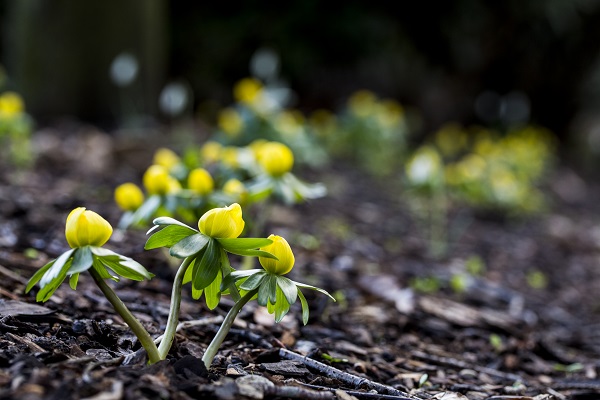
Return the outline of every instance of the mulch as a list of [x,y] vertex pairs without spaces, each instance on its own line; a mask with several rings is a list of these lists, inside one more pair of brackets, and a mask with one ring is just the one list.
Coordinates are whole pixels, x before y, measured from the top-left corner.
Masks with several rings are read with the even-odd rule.
[[[138,399],[172,398],[258,399],[283,398],[314,399],[579,399],[600,399],[600,254],[599,187],[588,181],[581,197],[565,196],[574,173],[565,167],[557,170],[547,191],[551,206],[549,212],[523,219],[498,214],[455,209],[449,220],[448,253],[443,257],[430,257],[422,223],[409,211],[399,186],[367,175],[339,162],[321,171],[306,171],[307,180],[324,182],[329,189],[328,197],[292,207],[274,206],[267,229],[288,238],[295,252],[297,263],[290,277],[325,288],[337,297],[337,304],[313,292],[305,292],[312,311],[309,323],[303,327],[298,303],[278,325],[264,309],[252,303],[242,310],[209,371],[202,366],[201,357],[232,302],[226,297],[213,312],[201,301],[193,301],[187,286],[181,308],[181,326],[168,359],[149,366],[136,339],[88,276],[82,276],[76,292],[64,284],[46,304],[35,303],[35,294],[22,292],[29,277],[42,265],[65,250],[64,219],[72,208],[82,205],[99,212],[115,225],[120,213],[112,201],[112,189],[121,182],[139,179],[139,165],[151,157],[126,141],[88,129],[64,139],[64,134],[51,131],[37,133],[40,155],[34,169],[22,172],[3,167],[0,181],[0,399]],[[158,277],[143,283],[123,281],[111,285],[153,336],[160,335],[167,320],[171,283],[176,265],[162,250],[144,251],[145,231],[116,232],[107,246],[141,262]],[[481,275],[466,275],[466,264],[475,255],[484,260],[485,268]],[[412,281],[436,277],[437,290],[415,291]],[[527,279],[532,271],[540,271],[548,282],[534,289]],[[466,277],[464,291],[452,290],[452,280],[458,273]]]

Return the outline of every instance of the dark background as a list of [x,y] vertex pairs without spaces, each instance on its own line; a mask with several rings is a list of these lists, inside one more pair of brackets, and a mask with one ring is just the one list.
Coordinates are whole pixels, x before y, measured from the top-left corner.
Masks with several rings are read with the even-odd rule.
[[[231,89],[235,82],[249,74],[249,59],[258,48],[271,48],[281,57],[281,76],[298,95],[295,106],[306,112],[322,107],[336,110],[352,91],[365,88],[419,110],[423,117],[422,133],[427,133],[449,120],[503,127],[513,122],[506,112],[506,98],[517,98],[530,106],[525,120],[551,128],[561,139],[594,137],[600,86],[600,2],[591,0],[505,1],[345,1],[343,5],[313,0],[282,2],[221,2],[145,0],[106,1],[24,0],[0,2],[2,26],[1,59],[9,75],[8,87],[23,93],[29,111],[42,126],[66,115],[114,129],[120,122],[123,111],[118,88],[109,81],[108,70],[112,59],[122,51],[130,51],[140,61],[140,76],[127,91],[139,113],[161,120],[157,99],[163,86],[172,79],[184,80],[192,88],[195,110],[209,99],[225,106],[232,101]],[[488,94],[483,115],[474,105],[483,92]]]

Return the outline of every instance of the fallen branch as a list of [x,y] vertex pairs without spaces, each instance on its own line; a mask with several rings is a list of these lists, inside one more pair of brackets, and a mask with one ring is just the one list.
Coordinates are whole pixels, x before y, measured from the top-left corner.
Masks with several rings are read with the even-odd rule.
[[[400,397],[395,395],[382,394],[367,392],[362,392],[351,390],[344,390],[344,392],[359,399],[372,400],[398,400],[409,399],[404,397]],[[327,391],[334,393],[340,389],[331,388],[312,384],[308,384],[294,379],[290,379],[285,382],[292,382],[299,385],[305,386],[309,388],[320,390]],[[410,400],[414,400],[411,397]]]
[[469,364],[463,361],[447,357],[433,355],[417,350],[415,350],[410,353],[416,358],[439,365],[443,365],[459,369],[471,369],[492,376],[510,381],[519,381],[524,383],[525,379],[518,375],[510,373],[506,373],[495,369]]
[[359,377],[307,357],[282,348],[283,349],[279,349],[279,356],[285,359],[301,362],[308,367],[325,374],[330,378],[336,379],[355,388],[360,388],[377,391],[378,393],[396,396],[397,399],[414,400],[414,398],[409,397],[408,393],[405,393],[390,386],[374,382],[366,378]]

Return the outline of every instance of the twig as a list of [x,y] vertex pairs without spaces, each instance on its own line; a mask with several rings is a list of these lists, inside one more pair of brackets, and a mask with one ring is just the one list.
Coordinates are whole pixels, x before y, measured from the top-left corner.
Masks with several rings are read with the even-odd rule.
[[525,379],[518,375],[510,373],[506,373],[492,368],[474,365],[455,359],[447,357],[433,355],[422,352],[422,351],[415,350],[410,353],[415,357],[439,365],[443,365],[460,369],[470,369],[506,380],[513,381],[519,381],[525,383]]
[[[351,390],[342,390],[347,394],[355,397],[360,399],[373,400],[398,400],[409,399],[409,398],[392,395],[374,393],[366,392],[362,392]],[[285,382],[292,382],[304,386],[311,388],[320,390],[324,390],[335,393],[339,389],[331,388],[326,387],[312,384],[308,384],[294,379],[290,379]],[[411,397],[410,400],[414,400]]]
[[309,389],[304,388],[296,386],[279,386],[275,385],[273,386],[269,386],[264,388],[264,395],[269,396],[287,398],[292,398],[312,400],[330,400],[336,399],[336,396],[332,393],[328,391],[320,391]]
[[391,395],[406,399],[411,399],[408,394],[394,388],[390,386],[374,382],[366,378],[356,376],[307,357],[282,348],[283,349],[279,349],[279,356],[285,359],[301,362],[308,367],[316,370],[327,375],[329,377],[338,380],[355,388],[364,388],[368,390],[375,390],[379,393]]

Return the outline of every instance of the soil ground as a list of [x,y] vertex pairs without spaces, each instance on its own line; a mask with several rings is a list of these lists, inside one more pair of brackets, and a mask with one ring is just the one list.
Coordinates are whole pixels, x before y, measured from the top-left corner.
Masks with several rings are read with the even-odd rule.
[[[415,399],[600,399],[600,236],[599,189],[593,184],[584,182],[564,166],[557,169],[547,193],[551,209],[542,215],[520,218],[461,210],[451,213],[446,255],[431,258],[423,224],[410,211],[399,188],[341,164],[299,175],[307,180],[324,182],[330,191],[327,197],[290,208],[273,207],[267,230],[288,238],[296,255],[296,265],[290,277],[328,289],[339,300],[336,304],[317,294],[306,292],[312,319],[303,327],[298,303],[279,325],[264,309],[251,302],[241,313],[208,372],[199,360],[232,302],[226,299],[212,312],[200,301],[193,301],[186,287],[180,320],[189,322],[178,334],[168,359],[148,367],[138,342],[88,276],[82,276],[76,292],[65,283],[47,303],[36,304],[34,293],[24,294],[25,283],[38,268],[67,249],[63,223],[70,209],[81,206],[97,211],[115,225],[121,214],[112,201],[112,188],[125,181],[136,181],[152,157],[130,142],[87,129],[65,136],[52,130],[36,134],[39,156],[35,167],[27,172],[3,168],[0,177],[0,399],[91,399],[190,398]],[[146,236],[144,231],[116,232],[106,246],[143,263],[157,277],[145,283],[122,281],[112,286],[153,335],[160,335],[167,319],[171,283],[176,266],[161,250],[143,251]],[[479,259],[480,273],[472,272]]]

